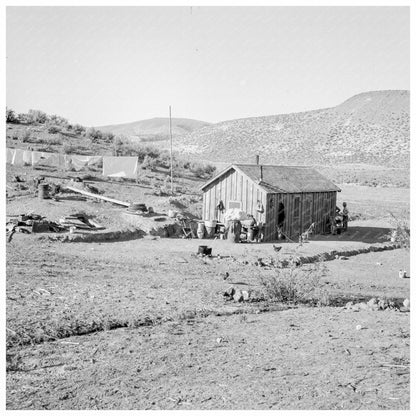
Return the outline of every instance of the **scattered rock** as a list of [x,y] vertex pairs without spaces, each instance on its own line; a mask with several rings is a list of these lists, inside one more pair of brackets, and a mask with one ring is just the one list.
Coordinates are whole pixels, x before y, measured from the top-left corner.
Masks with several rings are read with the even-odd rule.
[[250,293],[248,291],[244,290],[242,292],[243,299],[244,301],[248,301],[250,297]]
[[367,303],[368,308],[372,310],[378,310],[379,308],[377,301],[377,299],[375,298],[371,298]]
[[233,298],[235,302],[239,302],[243,301],[243,295],[241,290],[237,289],[234,294],[233,297]]
[[378,306],[380,310],[385,310],[387,307],[387,303],[385,299],[380,299],[378,302]]
[[224,297],[227,297],[232,298],[235,293],[235,288],[232,286],[231,286],[223,293]]

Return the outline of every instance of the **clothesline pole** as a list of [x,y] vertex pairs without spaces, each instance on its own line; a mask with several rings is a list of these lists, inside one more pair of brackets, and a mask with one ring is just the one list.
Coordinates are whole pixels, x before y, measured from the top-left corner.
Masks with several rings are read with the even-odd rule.
[[169,123],[170,143],[170,166],[171,186],[171,193],[173,196],[173,151],[172,134],[171,115],[171,106],[169,106]]

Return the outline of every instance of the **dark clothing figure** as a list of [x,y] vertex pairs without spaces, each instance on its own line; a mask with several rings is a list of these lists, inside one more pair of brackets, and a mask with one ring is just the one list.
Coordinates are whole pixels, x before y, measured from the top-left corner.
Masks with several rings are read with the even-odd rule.
[[344,201],[343,206],[343,208],[341,212],[342,217],[343,221],[343,226],[344,230],[347,230],[348,226],[348,216],[349,212],[347,208],[347,205]]

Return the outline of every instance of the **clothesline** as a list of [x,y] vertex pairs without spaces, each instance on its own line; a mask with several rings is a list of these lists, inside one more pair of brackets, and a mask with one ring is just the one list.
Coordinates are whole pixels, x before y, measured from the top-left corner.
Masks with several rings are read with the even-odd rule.
[[77,171],[88,166],[98,166],[102,164],[103,172],[103,176],[116,177],[136,178],[138,171],[138,158],[127,156],[94,156],[70,154],[71,155],[57,153],[36,151],[19,149],[6,148],[6,163],[18,166],[32,166],[39,165],[56,166],[63,169],[68,169],[72,168]]

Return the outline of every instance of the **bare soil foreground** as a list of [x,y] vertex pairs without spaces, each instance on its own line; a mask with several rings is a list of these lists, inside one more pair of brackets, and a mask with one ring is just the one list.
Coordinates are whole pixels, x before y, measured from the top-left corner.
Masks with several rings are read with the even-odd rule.
[[[274,244],[231,244],[226,241],[155,237],[173,220],[166,215],[172,208],[192,218],[200,218],[202,180],[188,175],[181,178],[181,192],[172,197],[162,193],[166,172],[143,172],[139,183],[109,181],[98,172],[89,172],[89,181],[81,173],[7,166],[7,215],[12,219],[28,213],[39,214],[54,222],[65,216],[80,213],[103,225],[104,230],[91,231],[34,233],[14,232],[6,246],[6,296],[7,316],[6,397],[7,409],[366,409],[409,409],[410,315],[403,302],[409,295],[409,279],[399,278],[399,270],[409,271],[409,250],[396,248],[390,241],[392,212],[395,217],[408,219],[409,189],[342,186],[339,202],[347,200],[352,219],[348,231],[339,235],[316,235],[302,245],[280,241]],[[131,202],[146,202],[163,221],[159,223],[151,217],[129,216],[125,208],[76,194],[64,193],[53,199],[39,199],[31,183],[39,175],[45,175],[48,182],[66,186],[79,175],[105,196]],[[296,299],[287,296],[296,274],[301,280]],[[199,257],[195,254],[202,243],[212,248],[212,257]],[[223,295],[232,287],[239,302]],[[300,263],[282,269],[291,258]],[[137,239],[128,241],[114,240],[126,235]],[[273,289],[282,289],[279,299]],[[101,241],[112,234],[112,241]]]
[[[404,299],[409,297],[409,280],[398,278],[398,270],[409,270],[409,251],[402,249],[366,253],[325,262],[327,272],[319,282],[325,289],[326,302],[276,303],[261,298],[247,302],[228,301],[223,295],[230,286],[260,294],[263,289],[260,280],[278,274],[277,269],[263,264],[293,254],[319,253],[329,248],[344,249],[369,245],[368,241],[351,241],[359,234],[351,232],[349,241],[343,236],[336,241],[321,238],[304,245],[287,244],[277,253],[271,244],[230,244],[225,241],[205,240],[213,249],[213,258],[195,257],[200,240],[145,239],[106,243],[61,243],[39,239],[35,235],[16,234],[7,250],[7,409],[410,409],[409,370],[410,314],[400,307]],[[382,298],[397,305],[381,311],[364,307],[370,298]],[[361,304],[362,308],[345,308],[348,301]],[[376,233],[366,237],[381,241]]]

